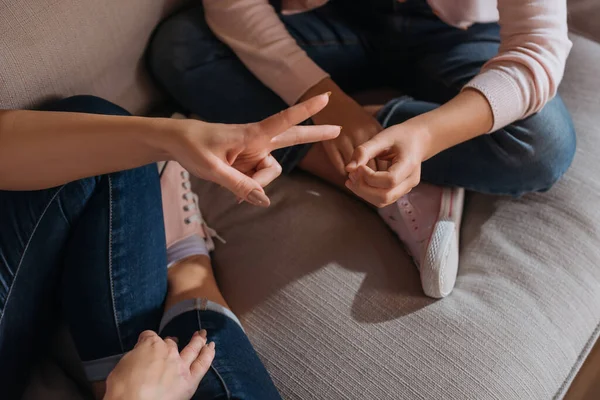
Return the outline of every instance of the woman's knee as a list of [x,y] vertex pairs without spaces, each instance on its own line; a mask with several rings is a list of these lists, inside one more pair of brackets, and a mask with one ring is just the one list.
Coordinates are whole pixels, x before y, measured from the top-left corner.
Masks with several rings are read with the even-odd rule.
[[561,99],[557,96],[535,115],[513,124],[503,129],[505,135],[498,135],[496,142],[503,143],[505,154],[505,167],[508,173],[513,175],[516,182],[522,182],[521,192],[544,191],[550,189],[568,169],[574,157],[576,148],[576,135],[570,115]]
[[203,65],[221,57],[225,53],[230,53],[229,48],[218,40],[206,23],[202,6],[200,5],[183,11],[171,17],[158,26],[151,40],[148,57],[149,67],[154,76],[164,85],[172,85],[174,79],[179,79],[189,69]]

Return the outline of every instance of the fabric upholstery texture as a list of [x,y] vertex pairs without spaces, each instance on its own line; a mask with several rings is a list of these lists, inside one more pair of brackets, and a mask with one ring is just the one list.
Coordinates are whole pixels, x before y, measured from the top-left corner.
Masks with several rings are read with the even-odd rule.
[[[574,45],[560,92],[572,113],[578,134],[578,150],[572,169],[550,192],[516,199],[470,194],[467,199],[462,232],[460,270],[454,294],[438,302],[423,296],[417,273],[399,244],[372,210],[320,181],[300,173],[280,179],[269,188],[273,203],[269,211],[236,204],[232,196],[211,184],[197,183],[203,211],[208,221],[228,242],[218,246],[214,255],[217,277],[229,302],[240,318],[285,399],[561,399],[599,333],[600,313],[600,186],[598,149],[600,145],[600,78],[595,67],[600,64],[600,4],[595,0],[569,0],[570,23]],[[142,55],[153,27],[175,4],[171,1],[66,0],[60,1],[0,0],[0,108],[30,107],[47,98],[85,93],[103,96],[139,114],[159,98],[147,79]],[[68,377],[74,364],[71,348],[61,341],[37,367],[26,399],[83,399],[81,387]]]
[[0,109],[29,108],[49,99],[78,94],[94,94],[115,102],[134,113],[145,112],[156,98],[156,91],[150,83],[142,56],[151,33],[158,22],[183,0],[131,0],[125,1],[57,0],[47,1],[25,0],[0,0]]

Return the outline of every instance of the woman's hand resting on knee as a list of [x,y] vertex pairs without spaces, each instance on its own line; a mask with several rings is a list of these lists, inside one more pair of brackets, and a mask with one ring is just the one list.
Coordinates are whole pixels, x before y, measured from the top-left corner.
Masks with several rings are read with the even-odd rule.
[[189,344],[179,353],[176,342],[168,338],[163,340],[154,331],[145,331],[140,334],[136,347],[124,356],[109,376],[107,380],[107,386],[105,400],[188,400],[193,396],[201,380],[210,367],[215,354],[214,343],[206,344],[206,338],[198,332],[194,334]]

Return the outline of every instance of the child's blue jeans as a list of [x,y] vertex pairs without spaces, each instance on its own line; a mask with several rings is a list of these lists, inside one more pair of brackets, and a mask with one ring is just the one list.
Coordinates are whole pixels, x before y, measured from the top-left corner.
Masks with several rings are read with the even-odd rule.
[[[306,13],[280,16],[288,31],[313,60],[348,94],[369,88],[386,87],[395,88],[411,96],[392,100],[377,117],[385,128],[436,108],[457,95],[465,84],[476,75],[487,61],[497,54],[500,43],[498,23],[476,24],[465,30],[447,25],[436,16],[424,0],[407,0],[401,3],[396,0],[331,0],[327,5]],[[228,47],[217,39],[206,24],[202,6],[198,4],[173,16],[158,28],[150,48],[149,65],[156,79],[181,107],[210,121],[229,123],[242,123],[258,121],[284,109],[287,105],[251,73]],[[422,179],[435,184],[459,186],[475,191],[498,194],[519,195],[527,192],[547,190],[569,167],[574,156],[576,142],[571,117],[558,95],[538,113],[488,135],[481,136],[440,153],[422,164]],[[274,154],[286,172],[290,170],[306,155],[309,144],[278,150]]]

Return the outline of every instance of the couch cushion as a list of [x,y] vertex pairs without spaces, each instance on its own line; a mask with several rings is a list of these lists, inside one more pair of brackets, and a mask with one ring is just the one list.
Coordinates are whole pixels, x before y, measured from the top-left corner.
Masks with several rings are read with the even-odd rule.
[[600,5],[597,0],[568,0],[568,21],[570,31],[600,43],[600,24],[597,23],[600,21]]
[[139,113],[147,109],[155,94],[144,67],[142,56],[151,33],[159,20],[182,1],[178,0],[149,1],[145,0],[102,0],[64,0],[51,2],[34,0],[17,1],[11,0],[0,0],[0,109],[32,107],[47,99],[78,94],[95,94],[117,103],[134,113]]
[[[468,200],[463,231],[461,268],[456,290],[449,298],[436,302],[422,296],[417,274],[397,242],[370,209],[322,183],[300,174],[279,180],[269,189],[275,204],[269,211],[234,205],[232,197],[208,184],[199,185],[203,208],[209,220],[229,241],[214,253],[218,278],[231,305],[241,315],[252,340],[286,399],[442,398],[505,399],[560,398],[597,336],[600,317],[600,212],[596,205],[600,193],[599,160],[594,154],[600,143],[600,77],[592,71],[600,62],[600,45],[574,35],[574,46],[561,92],[574,116],[580,144],[572,170],[551,192],[515,200],[471,194]],[[48,97],[87,93],[103,96],[137,112],[149,105],[153,95],[139,59],[154,24],[172,5],[171,1],[66,0],[58,2],[0,0],[0,108],[29,107]],[[31,386],[28,399],[79,398],[78,388],[63,382],[57,365],[44,363],[37,370],[35,384]],[[597,0],[569,0],[571,26],[585,37],[599,40]]]
[[596,204],[600,195],[600,161],[595,150],[600,147],[600,78],[593,68],[600,63],[600,44],[573,35],[575,45],[561,91],[574,117],[580,145],[571,171],[549,192],[516,199],[471,194],[468,199],[462,232],[460,271],[455,292],[444,300],[434,301],[422,295],[416,271],[396,240],[371,209],[315,179],[299,174],[280,180],[268,189],[274,203],[269,211],[235,204],[233,197],[209,184],[200,184],[200,198],[208,220],[229,242],[216,248],[217,277],[231,306],[241,317],[252,340],[285,399],[376,399],[489,399],[538,399],[561,398],[598,334],[600,318],[600,211]]

